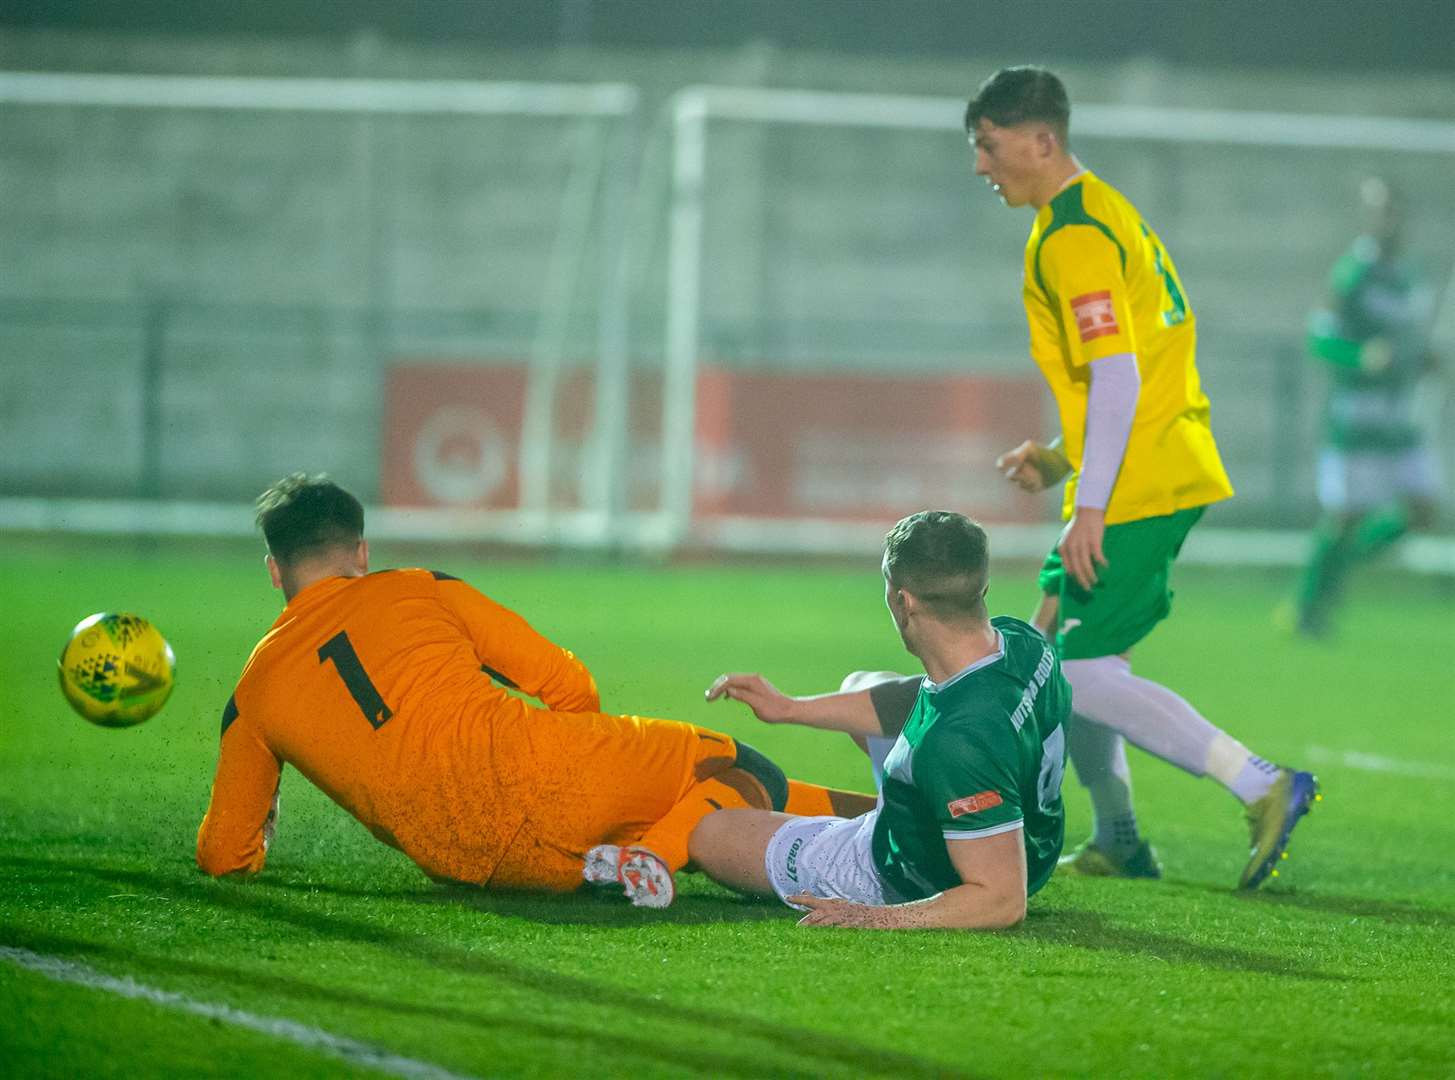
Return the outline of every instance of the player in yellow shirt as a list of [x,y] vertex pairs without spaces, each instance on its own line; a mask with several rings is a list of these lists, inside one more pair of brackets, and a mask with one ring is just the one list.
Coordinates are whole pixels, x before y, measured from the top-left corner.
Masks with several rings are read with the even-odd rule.
[[[362,507],[353,496],[325,478],[296,474],[274,485],[258,500],[270,575],[286,599],[285,609],[253,651],[221,718],[221,745],[211,799],[197,836],[197,863],[212,876],[261,871],[273,832],[282,767],[290,763],[385,843],[402,851],[433,878],[488,886],[569,891],[587,881],[621,885],[637,906],[666,907],[675,892],[672,874],[687,862],[688,836],[704,815],[724,807],[781,809],[805,813],[861,812],[873,800],[789,780],[762,755],[724,734],[674,721],[602,713],[595,681],[580,660],[534,631],[523,618],[451,576],[416,568],[369,573]],[[544,709],[506,692],[509,686],[542,701]],[[609,864],[592,853],[610,844]]]
[[1207,506],[1233,494],[1214,440],[1195,362],[1196,320],[1170,254],[1129,201],[1079,162],[1069,149],[1070,106],[1063,83],[1047,69],[1026,66],[1003,69],[984,82],[966,109],[965,125],[975,153],[975,169],[1009,207],[1030,206],[1037,213],[1026,248],[1023,292],[1033,357],[1055,395],[1062,436],[1047,446],[1029,440],[997,460],[1007,478],[1028,491],[1039,491],[1065,477],[1064,530],[1039,575],[1044,599],[1033,621],[1060,649],[1076,716],[1068,742],[1069,754],[1093,801],[1094,836],[1062,861],[1063,870],[1101,875],[1160,877],[1160,866],[1137,826],[1123,738],[1197,776],[1212,775],[1245,804],[1251,832],[1250,856],[1238,884],[1253,889],[1275,871],[1294,826],[1318,795],[1313,775],[1269,763],[1211,724],[1173,691],[1132,674],[1128,653],[1170,610],[1169,572],[1182,543]]

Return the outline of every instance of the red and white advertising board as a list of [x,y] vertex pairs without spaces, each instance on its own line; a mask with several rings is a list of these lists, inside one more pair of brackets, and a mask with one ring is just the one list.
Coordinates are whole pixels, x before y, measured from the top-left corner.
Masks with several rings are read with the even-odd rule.
[[[812,520],[892,521],[919,508],[957,509],[990,522],[1032,522],[1044,519],[1044,500],[1022,495],[1001,479],[993,465],[995,456],[1041,430],[1043,388],[1036,377],[746,372],[704,366],[698,376],[695,516]],[[492,509],[518,507],[520,443],[527,376],[524,364],[451,364],[398,364],[387,376],[381,493],[387,505]],[[583,506],[583,460],[593,417],[591,372],[578,371],[561,378],[557,392],[552,502],[563,509]],[[628,507],[648,511],[659,505],[661,388],[656,372],[632,377],[628,458]]]

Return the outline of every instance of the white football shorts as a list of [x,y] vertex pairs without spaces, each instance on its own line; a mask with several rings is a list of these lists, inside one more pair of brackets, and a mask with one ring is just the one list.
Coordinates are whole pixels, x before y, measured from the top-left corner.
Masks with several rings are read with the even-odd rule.
[[[796,818],[780,827],[769,840],[765,856],[765,867],[775,892],[786,904],[788,896],[805,892],[821,897],[843,899],[865,904],[880,905],[885,904],[885,894],[872,858],[872,838],[878,811],[873,810],[852,819],[828,816]],[[802,910],[802,905],[789,904]]]
[[1402,497],[1435,499],[1440,489],[1440,465],[1428,447],[1421,446],[1397,451],[1360,450],[1347,451],[1329,447],[1321,449],[1317,464],[1317,492],[1320,505],[1327,510],[1339,512],[1368,510]]

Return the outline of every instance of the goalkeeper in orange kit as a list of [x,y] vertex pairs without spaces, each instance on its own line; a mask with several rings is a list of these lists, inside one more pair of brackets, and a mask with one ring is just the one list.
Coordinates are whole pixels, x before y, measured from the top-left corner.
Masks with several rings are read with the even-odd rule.
[[[524,619],[451,576],[416,568],[369,573],[362,507],[353,496],[325,478],[295,474],[274,485],[259,498],[258,521],[268,545],[268,572],[287,605],[253,652],[222,715],[220,753],[209,807],[197,837],[197,863],[208,874],[255,873],[262,868],[275,823],[281,767],[292,764],[382,841],[402,851],[433,878],[491,887],[570,891],[586,880],[620,883],[635,905],[665,907],[674,895],[673,873],[687,863],[687,837],[705,815],[721,808],[763,808],[810,814],[859,812],[873,804],[869,798],[788,780],[770,760],[724,734],[676,721],[603,714],[591,672],[574,656],[534,631]],[[502,687],[535,697],[546,707],[536,707]]]

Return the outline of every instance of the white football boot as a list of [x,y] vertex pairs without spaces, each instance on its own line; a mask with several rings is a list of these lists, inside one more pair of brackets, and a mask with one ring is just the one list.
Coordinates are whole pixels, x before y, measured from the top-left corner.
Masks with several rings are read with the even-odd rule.
[[646,848],[629,846],[599,845],[587,851],[583,868],[583,877],[589,884],[620,884],[633,906],[652,908],[667,908],[675,898],[675,884],[671,871],[661,858]]

